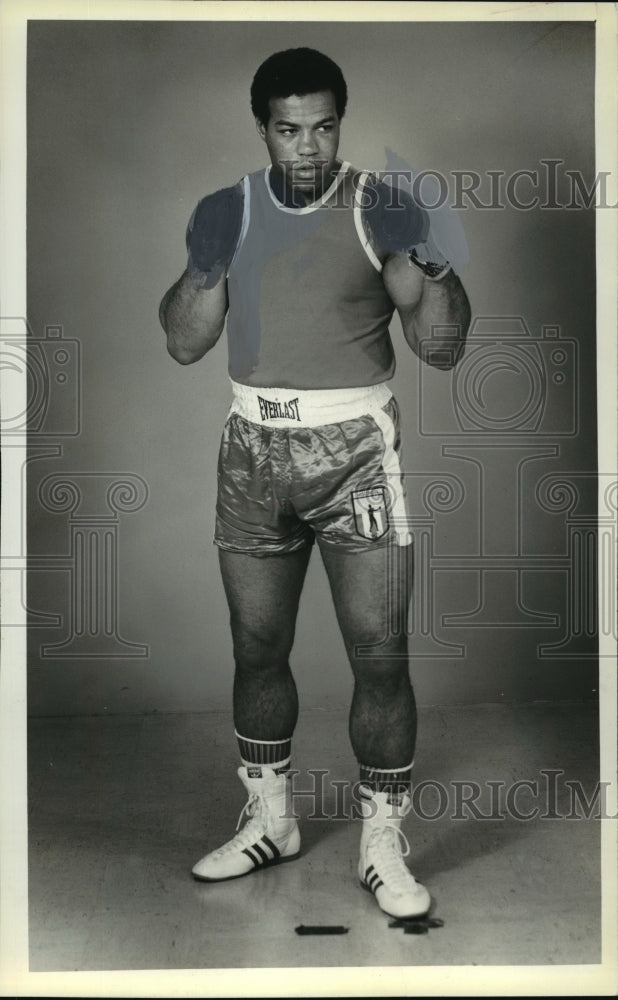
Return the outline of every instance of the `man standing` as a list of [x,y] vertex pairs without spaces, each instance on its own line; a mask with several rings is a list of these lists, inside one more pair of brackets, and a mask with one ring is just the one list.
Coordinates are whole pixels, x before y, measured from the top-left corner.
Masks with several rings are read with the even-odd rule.
[[[183,365],[199,360],[218,341],[226,321],[233,400],[220,448],[215,539],[230,615],[235,661],[233,713],[242,764],[238,773],[249,794],[246,824],[230,841],[203,857],[192,870],[197,879],[220,882],[299,855],[301,833],[289,807],[289,771],[292,738],[298,714],[297,690],[289,665],[299,601],[313,542],[317,539],[354,678],[348,734],[360,768],[361,835],[359,877],[384,911],[398,918],[426,913],[431,897],[405,866],[401,823],[410,807],[411,772],[416,736],[416,708],[410,678],[404,622],[409,608],[411,544],[400,465],[399,414],[388,384],[396,365],[388,325],[396,308],[407,342],[425,363],[451,369],[462,352],[470,317],[468,301],[457,275],[432,247],[428,214],[406,194],[336,157],[348,91],[339,67],[323,54],[307,48],[273,54],[258,70],[251,88],[252,109],[272,165],[200,201],[188,226],[188,269],[166,294],[159,310],[170,354]],[[362,646],[374,646],[375,656],[360,656]]]

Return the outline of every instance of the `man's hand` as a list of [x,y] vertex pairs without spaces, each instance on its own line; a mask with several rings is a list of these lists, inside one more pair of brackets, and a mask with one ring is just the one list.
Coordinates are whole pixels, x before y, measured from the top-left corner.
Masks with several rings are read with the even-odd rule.
[[454,367],[462,354],[470,320],[469,302],[461,283],[431,237],[429,213],[417,204],[411,194],[404,189],[390,186],[372,177],[363,190],[363,223],[370,243],[382,266],[382,274],[386,290],[400,316],[406,341],[424,362],[444,370]]
[[428,236],[430,224],[428,213],[415,202],[411,194],[404,190],[386,184],[373,178],[368,178],[362,197],[364,202],[363,217],[370,241],[374,249],[379,255],[381,251],[389,254],[407,251],[420,244],[424,243]]
[[198,204],[190,220],[186,238],[188,254],[188,262],[187,269],[189,273],[198,272],[204,276],[203,288],[211,288],[216,285],[224,271],[226,272],[233,258],[238,242],[242,225],[243,213],[243,202],[242,189],[238,186],[222,189],[202,199]]
[[237,185],[219,191],[202,199],[194,211],[188,226],[186,237],[188,256],[187,269],[181,277],[165,294],[159,308],[160,321],[167,335],[168,352],[181,364],[189,364],[198,360],[214,346],[222,332],[228,307],[227,286],[227,272],[236,250],[242,226],[243,212],[242,186]]

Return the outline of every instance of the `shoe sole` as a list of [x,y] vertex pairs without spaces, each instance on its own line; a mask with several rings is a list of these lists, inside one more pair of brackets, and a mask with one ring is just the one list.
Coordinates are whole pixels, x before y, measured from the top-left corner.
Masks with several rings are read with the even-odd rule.
[[[431,907],[431,902],[426,909],[420,912],[410,913],[402,915],[401,914],[397,915],[389,912],[381,907],[379,902],[378,905],[382,912],[394,919],[404,920],[407,919],[412,919],[424,916],[428,914]],[[377,898],[371,888],[363,881],[359,879],[359,883],[362,888],[373,895],[377,902]]]
[[192,872],[193,878],[197,881],[212,883],[234,880],[240,878],[250,875],[263,870],[263,869],[298,859],[301,852],[296,853],[288,856],[283,856],[264,862],[245,872],[240,873],[237,875],[232,875],[219,878],[215,878],[198,875]]

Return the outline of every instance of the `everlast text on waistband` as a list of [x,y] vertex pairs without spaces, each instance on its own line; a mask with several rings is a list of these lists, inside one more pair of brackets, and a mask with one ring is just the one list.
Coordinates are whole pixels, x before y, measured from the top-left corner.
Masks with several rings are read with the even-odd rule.
[[261,419],[265,420],[281,418],[300,421],[299,404],[299,399],[297,398],[284,402],[268,400],[258,396]]

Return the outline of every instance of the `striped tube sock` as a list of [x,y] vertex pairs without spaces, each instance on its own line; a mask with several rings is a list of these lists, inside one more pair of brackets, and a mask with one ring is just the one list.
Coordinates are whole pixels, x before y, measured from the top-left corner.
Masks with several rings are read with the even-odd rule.
[[242,763],[247,768],[250,777],[261,777],[261,765],[265,765],[279,774],[289,770],[291,757],[291,738],[277,741],[269,741],[249,739],[236,732]]
[[379,768],[367,765],[360,764],[360,777],[361,783],[368,786],[374,791],[386,792],[392,794],[400,794],[404,792],[410,792],[412,777],[412,771],[413,763],[401,768],[391,769]]

